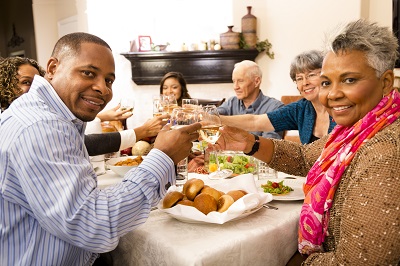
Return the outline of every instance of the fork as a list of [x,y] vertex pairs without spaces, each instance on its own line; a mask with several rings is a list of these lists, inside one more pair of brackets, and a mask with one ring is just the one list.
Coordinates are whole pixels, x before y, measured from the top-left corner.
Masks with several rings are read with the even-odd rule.
[[278,207],[273,206],[268,204],[263,204],[262,206],[265,208],[269,209],[278,210]]

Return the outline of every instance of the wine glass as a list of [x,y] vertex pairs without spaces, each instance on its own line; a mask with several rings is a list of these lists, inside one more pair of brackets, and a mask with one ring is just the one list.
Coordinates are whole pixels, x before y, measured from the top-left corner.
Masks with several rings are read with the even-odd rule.
[[184,98],[186,99],[182,99],[182,107],[186,109],[193,110],[195,110],[198,106],[198,99],[188,99]]
[[215,148],[215,144],[220,136],[219,128],[222,126],[219,114],[216,105],[208,105],[203,107],[201,113],[198,117],[199,122],[202,124],[202,128],[199,131],[201,138],[211,144],[213,149],[213,155],[216,160],[217,170],[209,174],[209,179],[221,179],[226,178],[232,175],[233,171],[228,169],[221,170],[216,149]]
[[[125,111],[127,110],[130,111],[125,114],[129,114],[134,112],[133,111],[135,106],[135,99],[130,97],[125,97],[127,98],[121,98],[120,101],[120,108],[118,108],[122,111]],[[122,125],[125,130],[127,129],[127,121],[126,117],[125,119],[121,119],[121,121]]]
[[161,100],[163,108],[163,111],[166,112],[171,115],[173,110],[178,107],[177,101],[174,94],[169,94],[171,95],[162,95]]
[[183,126],[192,124],[198,121],[198,116],[197,111],[184,108],[175,108],[172,112],[170,119],[171,127],[171,129],[175,129],[179,128]]
[[135,105],[135,100],[132,98],[126,97],[128,98],[122,98],[120,101],[120,109],[121,111],[130,110],[128,111],[133,112]]
[[163,110],[162,99],[162,95],[156,95],[158,96],[153,96],[153,117],[162,115],[164,114]]

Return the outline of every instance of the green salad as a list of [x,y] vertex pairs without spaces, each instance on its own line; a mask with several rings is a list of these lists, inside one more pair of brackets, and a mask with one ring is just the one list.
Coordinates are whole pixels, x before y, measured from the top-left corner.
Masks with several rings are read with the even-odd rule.
[[262,184],[261,186],[263,189],[265,193],[270,193],[273,195],[281,195],[286,194],[294,190],[293,189],[293,188],[283,184],[284,181],[283,180],[279,182],[275,182],[268,180],[266,184]]
[[[255,163],[253,158],[249,156],[244,155],[232,154],[233,155],[227,154],[219,154],[218,157],[219,162],[221,170],[222,169],[229,169],[233,171],[233,174],[237,175],[250,173],[254,173],[257,169],[256,163]],[[212,172],[216,170],[216,164],[215,157],[212,153],[210,156],[209,163],[209,171]]]

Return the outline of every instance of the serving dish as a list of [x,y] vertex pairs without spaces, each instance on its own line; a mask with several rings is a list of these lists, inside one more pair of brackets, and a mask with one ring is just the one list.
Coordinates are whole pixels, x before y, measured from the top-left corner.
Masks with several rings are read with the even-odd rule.
[[[242,152],[234,151],[223,151],[217,153],[218,160],[220,165],[220,169],[223,170],[225,169],[232,170],[233,174],[230,176],[237,176],[243,174],[247,174],[252,173],[250,174],[256,175],[258,171],[258,165],[256,160],[254,157],[246,155]],[[210,154],[208,162],[205,162],[205,166],[209,173],[214,172],[217,168],[217,166],[214,154]]]
[[[124,157],[113,158],[109,159],[106,163],[106,166],[111,170],[117,174],[121,176],[123,176],[130,170],[137,167],[139,165],[131,166],[116,166],[115,164],[121,161],[124,161],[128,159],[134,159],[138,157],[139,156],[122,156]],[[144,159],[146,157],[144,156],[140,156]]]

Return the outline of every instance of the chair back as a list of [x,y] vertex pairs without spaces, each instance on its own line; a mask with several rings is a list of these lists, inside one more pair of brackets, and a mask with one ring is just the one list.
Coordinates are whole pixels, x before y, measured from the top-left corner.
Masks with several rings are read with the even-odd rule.
[[225,98],[221,98],[223,99],[198,99],[198,104],[201,105],[205,106],[206,105],[214,105],[218,107],[219,106],[225,101]]
[[281,98],[281,102],[286,105],[290,103],[295,102],[303,98],[301,95],[283,95]]

